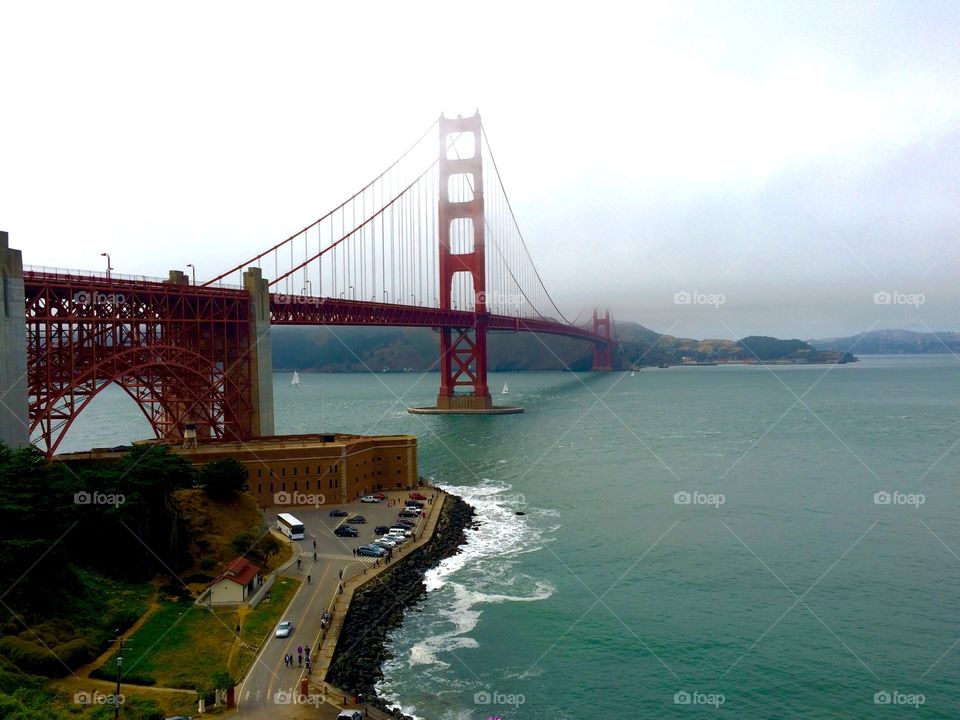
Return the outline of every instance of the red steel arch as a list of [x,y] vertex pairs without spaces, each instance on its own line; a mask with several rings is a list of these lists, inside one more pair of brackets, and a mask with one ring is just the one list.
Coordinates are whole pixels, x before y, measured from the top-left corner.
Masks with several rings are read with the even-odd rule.
[[187,286],[176,275],[170,282],[142,279],[102,278],[55,273],[25,272],[30,432],[44,452],[52,455],[81,411],[108,385],[118,384],[134,399],[159,438],[182,438],[186,424],[195,424],[199,436],[240,439],[252,437],[254,407],[251,359],[251,301],[247,291]]

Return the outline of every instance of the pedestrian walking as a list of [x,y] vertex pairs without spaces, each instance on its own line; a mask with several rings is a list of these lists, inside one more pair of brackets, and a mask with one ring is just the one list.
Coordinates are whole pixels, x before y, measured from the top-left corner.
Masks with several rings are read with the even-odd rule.
[[299,570],[301,567],[301,559],[299,556],[297,560],[297,566]]
[[309,585],[311,582],[311,577],[308,573],[307,577],[307,581]]
[[303,647],[300,645],[298,645],[297,649],[297,653],[301,655],[303,651]]
[[342,567],[339,571],[339,579],[343,580],[342,579],[343,575],[343,570]]
[[299,667],[303,667],[303,656],[302,654],[298,654],[298,665]]
[[316,541],[314,538],[313,543],[313,549],[316,550]]

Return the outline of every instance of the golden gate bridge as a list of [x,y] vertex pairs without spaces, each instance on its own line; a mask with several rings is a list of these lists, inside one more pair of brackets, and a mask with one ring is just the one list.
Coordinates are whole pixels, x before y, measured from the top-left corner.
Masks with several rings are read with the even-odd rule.
[[[439,336],[440,387],[433,412],[496,413],[487,382],[487,332],[531,332],[579,338],[594,345],[594,371],[611,370],[611,324],[608,312],[593,312],[591,325],[568,320],[556,305],[534,263],[512,209],[478,113],[471,117],[439,118],[394,163],[346,201],[296,233],[210,279],[199,283],[177,269],[164,279],[102,273],[23,267],[22,290],[26,321],[26,356],[20,359],[15,314],[0,325],[6,346],[0,372],[6,393],[0,412],[9,415],[0,424],[15,441],[21,424],[44,452],[53,454],[78,415],[103,388],[116,383],[133,398],[159,438],[180,439],[188,425],[198,436],[242,440],[273,434],[270,326],[275,325],[374,325],[436,328]],[[6,237],[0,237],[5,302],[19,299],[20,253],[5,248]]]

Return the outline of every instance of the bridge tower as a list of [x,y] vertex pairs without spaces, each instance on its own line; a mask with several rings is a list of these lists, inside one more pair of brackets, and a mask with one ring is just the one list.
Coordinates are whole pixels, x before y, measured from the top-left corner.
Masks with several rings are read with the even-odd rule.
[[[486,292],[485,259],[485,234],[480,114],[471,117],[451,119],[441,117],[439,121],[440,156],[439,161],[439,199],[438,206],[440,310],[451,310],[453,279],[457,273],[470,273],[475,300],[474,324],[469,327],[440,328],[440,366],[441,380],[436,409],[443,411],[490,411],[493,407],[487,380],[487,350],[486,339],[488,314],[485,299]],[[456,253],[451,245],[451,228],[455,221],[466,221],[472,229],[472,248]],[[474,150],[472,157],[450,158],[450,135],[472,133]],[[458,191],[456,200],[451,200],[451,178]],[[472,189],[472,198],[460,199],[467,189]],[[471,392],[457,394],[456,389],[469,386]]]
[[609,342],[611,337],[610,318],[609,310],[605,310],[603,316],[599,316],[597,310],[593,310],[593,332],[608,339],[607,343],[595,345],[593,366],[592,370],[596,372],[608,372],[612,371],[611,351],[611,342]]

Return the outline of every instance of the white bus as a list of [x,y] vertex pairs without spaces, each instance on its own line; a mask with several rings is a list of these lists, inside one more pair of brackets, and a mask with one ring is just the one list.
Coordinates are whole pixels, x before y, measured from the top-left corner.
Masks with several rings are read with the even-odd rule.
[[300,520],[288,513],[281,513],[277,515],[277,529],[279,530],[291,540],[298,540],[304,538],[304,526]]

